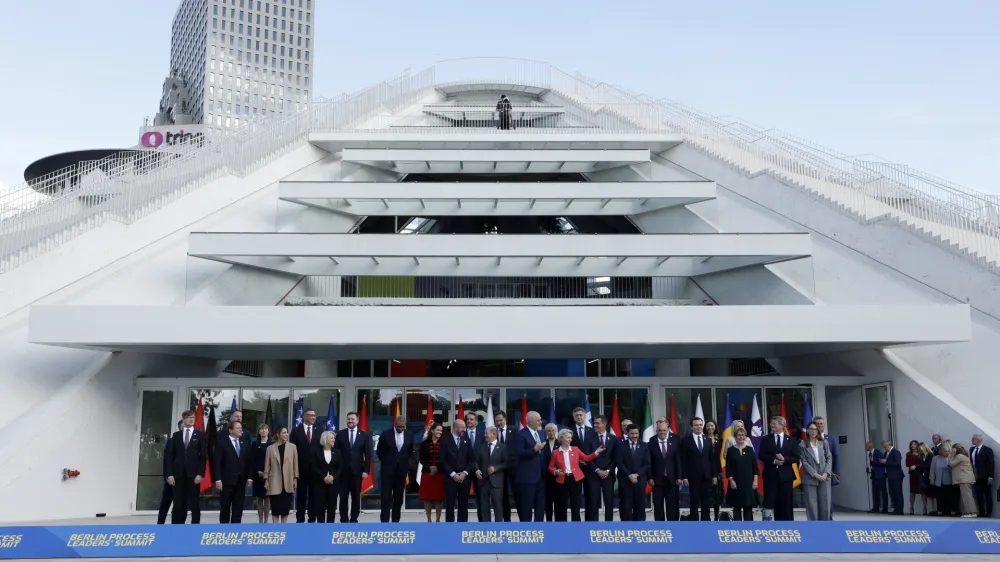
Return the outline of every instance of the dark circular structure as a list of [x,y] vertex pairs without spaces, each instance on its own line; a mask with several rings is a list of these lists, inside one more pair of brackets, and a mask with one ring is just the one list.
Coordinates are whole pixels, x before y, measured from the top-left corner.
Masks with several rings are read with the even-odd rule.
[[[120,149],[90,149],[66,152],[50,155],[37,160],[26,167],[23,175],[26,182],[37,191],[50,195],[58,191],[75,186],[79,179],[76,168],[81,162],[101,160],[115,154],[132,152],[132,149],[118,148]],[[66,174],[57,181],[46,181],[51,173],[66,170]]]

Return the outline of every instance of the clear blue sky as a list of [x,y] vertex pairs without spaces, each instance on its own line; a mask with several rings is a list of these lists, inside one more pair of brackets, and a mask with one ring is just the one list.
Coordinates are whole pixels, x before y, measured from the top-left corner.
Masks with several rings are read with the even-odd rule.
[[[355,1],[313,0],[317,5],[315,95],[332,96],[387,78],[406,68],[421,69],[440,59],[497,55],[538,59],[658,98],[668,98],[716,115],[734,115],[762,126],[778,128],[849,154],[877,154],[981,191],[1000,192],[1000,32],[1000,2],[993,0],[938,2],[922,0],[837,1],[745,0],[694,1],[646,0],[495,0],[371,0]],[[20,184],[24,167],[36,158],[68,149],[132,146],[144,117],[154,113],[168,65],[171,18],[179,0],[51,0],[46,2],[5,1],[0,19],[0,61],[5,83],[0,99],[0,184]]]

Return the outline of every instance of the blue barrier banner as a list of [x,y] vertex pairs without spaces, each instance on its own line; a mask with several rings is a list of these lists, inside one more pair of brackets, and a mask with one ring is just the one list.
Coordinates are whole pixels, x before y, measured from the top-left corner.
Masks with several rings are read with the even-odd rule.
[[446,523],[386,524],[286,524],[87,526],[0,527],[0,559],[29,558],[92,558],[275,555],[325,555],[520,554],[583,553],[589,554],[750,553],[937,553],[1000,554],[1000,523],[974,521],[872,522],[719,523],[715,522],[571,523],[450,524]]

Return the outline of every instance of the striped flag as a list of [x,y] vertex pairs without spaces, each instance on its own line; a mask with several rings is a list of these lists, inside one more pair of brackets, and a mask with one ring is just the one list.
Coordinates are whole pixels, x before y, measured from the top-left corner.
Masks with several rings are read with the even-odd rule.
[[[799,467],[797,463],[793,463],[792,466],[795,478],[793,482],[793,488],[798,487],[802,484],[801,480],[800,471]],[[786,411],[786,407],[784,394],[782,394],[780,402],[780,413],[781,417],[785,419],[787,424],[788,419]],[[788,433],[786,425],[786,436]]]
[[[423,434],[423,440],[427,440],[430,426],[434,423],[434,415],[433,404],[431,396],[428,394],[425,423],[425,430]],[[417,484],[420,484],[422,476],[422,464],[418,462],[417,474],[416,476]]]
[[[360,431],[367,433],[369,432],[368,416],[367,411],[367,404],[366,402],[367,396],[363,396],[361,407],[359,426]],[[370,463],[368,469],[368,477],[362,480],[361,495],[366,493],[374,488],[374,482],[373,459],[370,459]]]

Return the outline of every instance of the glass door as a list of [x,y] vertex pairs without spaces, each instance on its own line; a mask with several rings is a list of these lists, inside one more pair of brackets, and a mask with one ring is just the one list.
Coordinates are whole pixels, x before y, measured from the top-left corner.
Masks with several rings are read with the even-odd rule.
[[174,417],[174,390],[143,390],[141,397],[141,407],[137,484],[135,511],[155,511],[159,508],[161,496],[164,488],[164,452],[167,440],[177,429]]
[[894,425],[890,383],[879,383],[881,384],[867,385],[863,386],[863,392],[866,440],[872,442],[876,449],[881,449],[882,442],[886,440],[894,440]]

